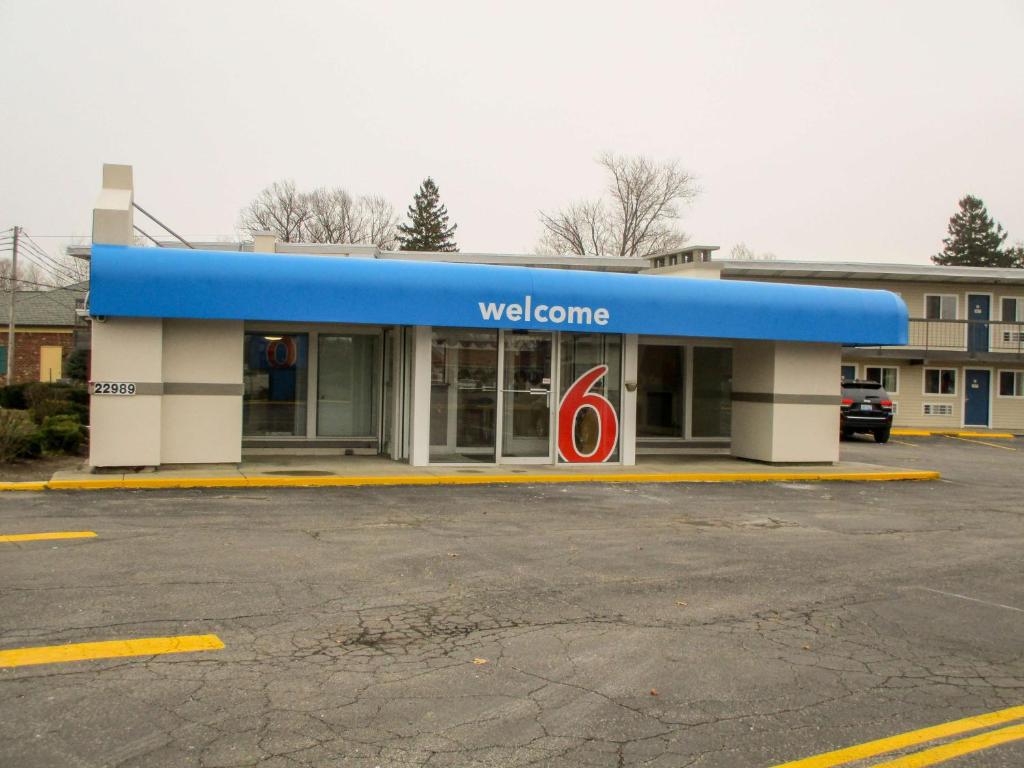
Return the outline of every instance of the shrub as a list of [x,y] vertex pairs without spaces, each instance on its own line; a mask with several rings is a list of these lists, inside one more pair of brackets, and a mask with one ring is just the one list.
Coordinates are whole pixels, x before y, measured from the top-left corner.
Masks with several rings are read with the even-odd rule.
[[80,382],[85,382],[88,378],[88,372],[90,352],[87,350],[80,349],[74,351],[68,356],[65,367],[65,371],[67,378]]
[[36,423],[41,424],[49,417],[68,414],[72,412],[71,403],[67,386],[53,385],[39,382],[28,385],[25,390],[25,397]]
[[28,404],[25,397],[26,384],[15,384],[1,387],[0,388],[0,408],[23,410],[28,409]]
[[85,433],[77,417],[72,415],[57,415],[47,417],[44,421],[40,432],[42,439],[42,445],[45,450],[56,453],[77,453],[80,449],[85,436]]
[[0,408],[0,462],[7,462],[31,452],[33,448],[33,437],[35,433],[35,427],[27,411]]

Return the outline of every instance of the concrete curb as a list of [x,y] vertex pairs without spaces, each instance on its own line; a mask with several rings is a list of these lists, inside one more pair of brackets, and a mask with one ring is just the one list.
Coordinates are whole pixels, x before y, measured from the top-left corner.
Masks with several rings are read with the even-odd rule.
[[984,438],[1013,440],[1016,436],[1012,433],[988,432],[982,432],[965,430],[945,429],[908,429],[892,429],[891,434],[897,436],[948,436],[968,438]]
[[784,472],[658,473],[579,474],[454,476],[450,475],[373,476],[357,477],[322,476],[304,477],[204,477],[60,480],[29,482],[0,482],[0,491],[184,489],[209,488],[328,487],[461,485],[560,483],[723,483],[835,481],[854,482],[919,481],[940,479],[938,471],[894,470],[873,472],[814,472],[802,471]]

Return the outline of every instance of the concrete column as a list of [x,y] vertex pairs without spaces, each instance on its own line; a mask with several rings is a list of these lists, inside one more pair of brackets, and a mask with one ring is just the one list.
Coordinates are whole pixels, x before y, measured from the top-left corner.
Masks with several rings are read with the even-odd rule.
[[93,212],[93,220],[92,243],[130,245],[134,243],[135,237],[133,226],[133,168],[129,165],[103,164],[103,185]]
[[243,323],[239,321],[164,319],[163,324],[163,370],[164,390],[162,408],[161,463],[237,463],[241,461],[243,375]]
[[161,413],[163,386],[162,359],[163,320],[157,318],[111,318],[101,321],[94,319],[92,326],[92,353],[91,373],[93,382],[122,382],[135,384],[135,395],[92,395],[90,409],[90,466],[95,467],[156,466],[161,463]]
[[634,334],[623,335],[623,378],[625,383],[619,417],[620,425],[620,456],[623,465],[632,466],[636,464],[636,407],[637,401],[636,390],[638,371],[638,336]]
[[733,351],[732,456],[771,463],[834,463],[839,457],[840,346],[836,344],[817,344],[786,342],[737,342]]
[[411,338],[412,348],[412,363],[411,412],[410,425],[411,433],[409,461],[412,466],[427,466],[429,462],[430,430],[431,362],[432,327],[428,326],[417,326],[412,329]]
[[[90,408],[90,465],[94,467],[117,466],[154,466],[160,464],[162,390],[162,321],[158,319],[136,318],[93,318],[91,330],[92,359],[91,372],[93,382],[121,382],[135,384],[136,395],[92,395]],[[92,243],[127,245],[134,243],[132,166],[105,164],[103,168],[103,185],[93,212]]]

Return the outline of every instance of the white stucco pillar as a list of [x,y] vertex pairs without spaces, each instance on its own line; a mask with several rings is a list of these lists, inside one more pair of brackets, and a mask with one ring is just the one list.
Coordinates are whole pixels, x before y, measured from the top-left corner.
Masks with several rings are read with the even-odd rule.
[[241,461],[243,377],[243,325],[242,321],[220,320],[164,319],[162,352],[164,381],[161,421],[161,463],[236,463]]
[[839,458],[840,346],[836,344],[749,341],[736,343],[733,352],[732,437],[731,450],[733,456],[771,463],[833,463]]
[[412,329],[412,361],[411,412],[410,425],[411,433],[409,463],[413,466],[427,466],[429,462],[430,434],[431,361],[432,328],[428,326],[417,326]]
[[158,466],[161,462],[161,442],[163,378],[162,363],[162,320],[158,318],[93,318],[91,332],[91,374],[93,382],[119,382],[135,384],[135,395],[121,395],[93,394],[90,399],[90,467]]
[[102,187],[93,211],[92,243],[97,243],[121,245],[132,245],[136,239],[133,224],[133,170],[131,165],[104,164],[102,170]]
[[[90,465],[94,467],[115,466],[154,466],[160,463],[162,393],[163,389],[162,354],[162,320],[150,318],[109,318],[93,317],[91,332],[91,374],[93,382],[114,382],[135,384],[135,395],[92,395],[90,406]],[[102,187],[93,211],[92,243],[129,245],[134,243],[132,166],[105,164],[103,168]]]

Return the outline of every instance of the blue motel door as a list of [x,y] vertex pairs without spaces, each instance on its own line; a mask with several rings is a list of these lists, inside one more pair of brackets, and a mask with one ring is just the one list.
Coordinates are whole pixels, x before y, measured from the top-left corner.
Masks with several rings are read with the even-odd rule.
[[987,295],[973,295],[968,295],[968,352],[989,352],[989,326],[991,298]]
[[989,426],[990,394],[990,372],[986,370],[976,370],[966,369],[965,374],[965,413],[964,420],[965,426]]

